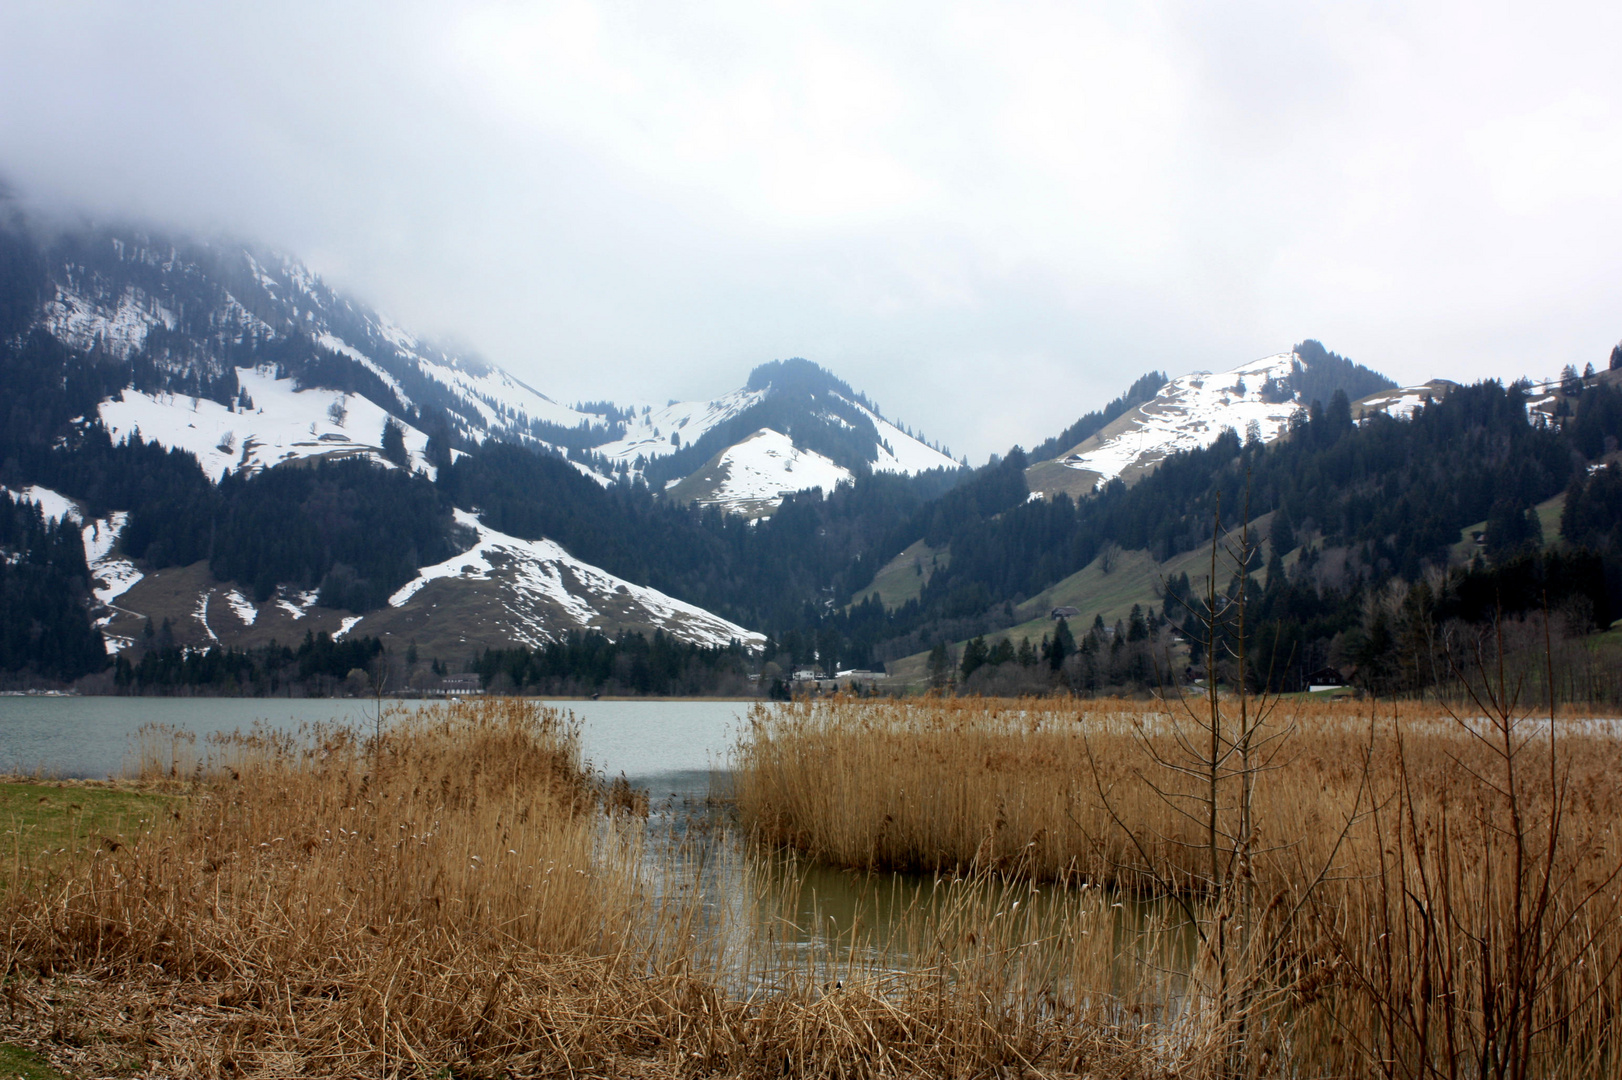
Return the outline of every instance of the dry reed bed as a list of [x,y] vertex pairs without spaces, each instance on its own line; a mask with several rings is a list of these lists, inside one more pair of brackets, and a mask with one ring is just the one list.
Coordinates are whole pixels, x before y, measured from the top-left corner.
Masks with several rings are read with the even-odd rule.
[[1188,1021],[1174,1040],[1176,989],[1147,953],[1124,994],[1107,993],[1123,976],[1114,958],[1139,932],[1110,922],[1111,905],[1095,894],[1070,907],[1022,903],[1030,884],[1009,878],[946,882],[897,937],[910,965],[800,950],[786,967],[769,947],[748,995],[726,990],[714,901],[692,885],[649,882],[637,817],[609,811],[615,800],[581,768],[577,734],[566,717],[519,699],[460,702],[393,721],[372,739],[335,727],[291,735],[259,730],[216,742],[193,761],[183,740],[148,739],[142,756],[148,784],[185,794],[181,809],[139,837],[47,861],[12,853],[0,906],[8,1034],[40,1045],[81,1071],[165,1076],[985,1075],[1006,1070],[1122,1076],[1189,1074],[1209,1051],[1211,1030]]
[[[1176,757],[1170,726],[1176,704],[1101,699],[1056,709],[1050,700],[1009,701],[963,698],[875,704],[858,700],[756,708],[737,748],[734,787],[741,818],[762,839],[817,859],[856,868],[932,873],[1017,862],[1041,880],[1070,876],[1115,885],[1152,887],[1163,876],[1186,882],[1203,872],[1205,822],[1179,810],[1178,796],[1199,791],[1199,778],[1181,777],[1151,756]],[[1284,884],[1305,867],[1324,864],[1353,808],[1389,798],[1398,772],[1396,732],[1404,734],[1407,769],[1425,810],[1477,803],[1484,790],[1473,775],[1485,761],[1477,740],[1437,707],[1411,702],[1368,704],[1311,702],[1272,719],[1297,729],[1257,780],[1258,815],[1275,832],[1264,839],[1273,857],[1259,861]],[[1575,826],[1605,827],[1622,815],[1622,786],[1615,771],[1622,743],[1584,719],[1562,720],[1561,754],[1572,775]],[[1542,807],[1549,791],[1545,740],[1530,730],[1526,796]],[[1125,838],[1116,817],[1155,840],[1150,866]]]
[[1238,701],[1219,702],[1220,737],[1211,744],[1209,703],[1092,702],[1066,709],[1037,701],[936,700],[879,705],[839,701],[757,711],[738,748],[736,788],[741,818],[764,841],[853,867],[933,871],[999,867],[1038,878],[1079,878],[1176,899],[1202,936],[1191,970],[1191,1006],[1217,1014],[1209,1029],[1229,1032],[1221,1067],[1242,1075],[1275,1068],[1308,1075],[1463,1076],[1589,1076],[1622,1072],[1613,1030],[1622,1001],[1622,937],[1619,746],[1608,724],[1565,718],[1552,727],[1488,692],[1470,719],[1417,703],[1282,706],[1257,723],[1256,702],[1244,703],[1255,737],[1240,768]]

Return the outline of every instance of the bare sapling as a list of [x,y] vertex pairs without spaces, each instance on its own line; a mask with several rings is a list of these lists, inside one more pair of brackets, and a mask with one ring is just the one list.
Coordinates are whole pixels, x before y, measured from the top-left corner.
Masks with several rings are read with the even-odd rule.
[[1571,814],[1580,801],[1593,802],[1592,784],[1575,784],[1553,698],[1552,642],[1546,642],[1547,722],[1523,699],[1527,673],[1508,670],[1500,612],[1491,631],[1446,654],[1465,706],[1444,705],[1464,745],[1451,756],[1461,782],[1451,798],[1435,799],[1399,716],[1391,719],[1397,750],[1393,788],[1377,807],[1367,848],[1375,863],[1355,883],[1342,910],[1318,913],[1346,989],[1345,1008],[1329,1011],[1362,1067],[1389,1078],[1476,1077],[1498,1080],[1614,1075],[1619,1063],[1614,1027],[1622,949],[1618,892],[1622,861],[1612,823]]
[[[1253,690],[1248,624],[1250,572],[1260,549],[1250,526],[1248,486],[1243,520],[1236,536],[1224,535],[1219,494],[1213,518],[1209,566],[1202,604],[1176,596],[1194,625],[1205,662],[1205,685],[1199,698],[1188,697],[1179,679],[1166,672],[1166,696],[1178,705],[1156,728],[1142,718],[1133,727],[1140,763],[1133,778],[1177,819],[1195,827],[1167,829],[1120,804],[1088,737],[1092,789],[1117,834],[1125,838],[1130,861],[1119,865],[1115,876],[1176,902],[1196,931],[1200,947],[1196,1008],[1207,1013],[1204,1031],[1218,1044],[1223,1074],[1246,1075],[1279,1056],[1285,1040],[1277,1029],[1296,986],[1309,970],[1299,955],[1288,955],[1305,903],[1328,876],[1362,808],[1366,782],[1360,781],[1327,854],[1307,870],[1296,839],[1272,840],[1258,814],[1258,787],[1264,775],[1283,769],[1296,722],[1280,713],[1280,695],[1268,690],[1271,672],[1264,673]],[[1267,877],[1292,883],[1261,904],[1259,863],[1279,863]],[[1195,836],[1203,846],[1202,859],[1179,857]],[[1291,838],[1290,822],[1279,822],[1271,835]],[[1230,585],[1219,588],[1219,572],[1230,571]],[[1369,751],[1363,748],[1364,780]],[[1283,867],[1294,856],[1298,865]]]

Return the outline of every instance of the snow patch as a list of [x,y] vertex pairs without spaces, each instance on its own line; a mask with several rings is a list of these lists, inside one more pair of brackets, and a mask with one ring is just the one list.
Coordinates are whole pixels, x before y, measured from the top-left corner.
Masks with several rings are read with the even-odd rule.
[[48,488],[33,485],[16,491],[0,486],[0,491],[7,491],[40,505],[45,516],[54,521],[68,520],[79,524],[86,563],[92,577],[92,592],[102,605],[109,605],[143,578],[143,574],[127,559],[113,557],[112,553],[121,532],[128,520],[128,512],[114,512],[108,517],[85,522],[82,511],[76,501]]
[[1397,419],[1409,419],[1428,402],[1432,402],[1443,396],[1434,385],[1421,385],[1393,390],[1365,399],[1357,407],[1363,414],[1383,412]]
[[473,513],[455,510],[456,523],[474,531],[477,538],[473,548],[444,562],[420,569],[416,577],[389,597],[390,607],[402,607],[431,582],[442,579],[489,580],[499,572],[509,582],[514,593],[507,610],[522,626],[517,635],[533,644],[559,639],[560,632],[546,615],[559,609],[579,629],[595,625],[600,613],[592,599],[611,600],[617,608],[629,601],[641,609],[641,619],[682,639],[712,646],[725,645],[734,639],[752,646],[764,643],[764,636],[722,619],[711,612],[625,580],[570,556],[561,546],[549,540],[525,541],[486,527]]
[[226,603],[245,625],[252,626],[258,615],[258,608],[237,590],[232,588],[225,596]]
[[349,616],[342,619],[340,627],[331,635],[334,641],[338,640],[342,638],[362,620],[363,616]]
[[854,481],[851,473],[831,460],[812,451],[796,448],[788,436],[771,429],[763,428],[720,454],[720,479],[712,492],[697,499],[703,504],[732,505],[766,502],[776,503],[790,493],[815,488],[829,494],[840,484]]
[[[364,456],[389,467],[381,452],[382,429],[390,415],[365,397],[326,390],[295,390],[292,379],[276,379],[268,369],[238,368],[238,381],[253,403],[253,409],[238,411],[214,401],[164,393],[153,395],[129,389],[99,406],[99,417],[115,439],[126,438],[138,431],[145,439],[196,454],[206,474],[216,481],[224,472],[257,471],[294,459],[321,456]],[[412,469],[435,475],[425,456],[427,434],[399,420]],[[343,411],[342,423],[334,419],[331,408],[336,402]]]
[[199,595],[198,603],[193,613],[194,617],[199,621],[210,640],[217,644],[220,640],[209,625],[207,615],[208,604],[215,590],[209,589]]
[[119,296],[115,304],[107,306],[67,288],[57,287],[55,298],[44,305],[43,328],[54,337],[73,348],[86,351],[100,347],[121,360],[127,359],[141,349],[151,328],[161,325],[171,329],[178,323],[174,314],[133,286],[128,286]]
[[1173,453],[1213,445],[1224,429],[1233,427],[1242,439],[1254,420],[1265,443],[1287,432],[1290,419],[1298,407],[1294,399],[1275,404],[1262,400],[1261,389],[1269,378],[1285,381],[1291,374],[1295,353],[1282,353],[1220,373],[1194,372],[1169,382],[1154,399],[1128,414],[1122,428],[1101,439],[1103,432],[1081,445],[1088,448],[1059,459],[1065,467],[1097,473],[1096,487],[1100,488],[1133,466],[1162,458]]
[[0,484],[0,491],[6,491],[26,501],[38,504],[45,518],[54,521],[70,520],[76,523],[82,521],[82,512],[75,501],[52,490],[36,485],[15,489],[9,489]]
[[318,599],[319,593],[314,590],[291,593],[291,600],[285,590],[278,596],[275,602],[277,606],[287,612],[295,621],[305,617]]

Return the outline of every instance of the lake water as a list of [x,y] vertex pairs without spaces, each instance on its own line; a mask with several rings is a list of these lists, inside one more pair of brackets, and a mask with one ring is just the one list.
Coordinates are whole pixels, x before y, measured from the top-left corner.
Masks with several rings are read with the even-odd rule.
[[[200,739],[210,733],[246,730],[259,720],[292,730],[307,722],[336,721],[369,727],[374,705],[370,700],[0,696],[0,772],[95,778],[121,774],[129,759],[135,734],[144,724],[159,723],[194,732]],[[657,798],[705,794],[712,768],[725,767],[727,754],[751,704],[747,702],[681,701],[567,701],[546,703],[571,712],[581,721],[583,750],[592,767],[612,777],[622,774]],[[422,702],[400,702],[408,708],[421,707]]]

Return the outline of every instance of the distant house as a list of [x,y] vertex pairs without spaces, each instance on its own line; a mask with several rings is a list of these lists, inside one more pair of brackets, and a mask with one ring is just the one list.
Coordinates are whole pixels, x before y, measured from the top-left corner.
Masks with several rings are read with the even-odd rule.
[[1327,667],[1313,672],[1307,678],[1309,692],[1316,692],[1340,688],[1345,685],[1345,680],[1337,668]]
[[1080,617],[1081,613],[1078,608],[1067,606],[1059,606],[1052,609],[1050,613],[1050,618],[1054,620],[1063,619],[1069,620]]
[[449,696],[463,696],[479,694],[482,690],[481,678],[477,673],[448,674],[440,680],[440,691]]

